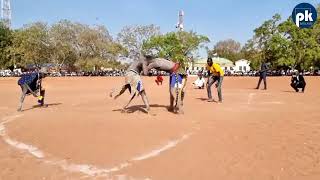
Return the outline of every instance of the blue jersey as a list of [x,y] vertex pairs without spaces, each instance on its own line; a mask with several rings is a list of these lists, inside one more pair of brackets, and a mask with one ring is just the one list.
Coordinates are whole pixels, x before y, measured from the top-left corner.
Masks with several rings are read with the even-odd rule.
[[[22,88],[22,85],[28,85],[29,87],[32,91],[36,91],[40,89],[41,88],[41,84],[40,80],[39,82],[40,78],[38,73],[32,73],[30,74],[22,75],[20,79],[18,81],[18,86],[19,84]],[[27,93],[28,94],[32,93],[28,90]]]
[[29,73],[31,74],[26,74],[21,76],[21,77],[18,81],[18,85],[21,85],[19,86],[26,84],[30,86],[32,84],[37,82],[39,78],[39,77],[38,73]]
[[176,74],[174,73],[170,75],[170,86],[171,88],[178,87],[182,85],[183,77],[184,76],[180,74]]

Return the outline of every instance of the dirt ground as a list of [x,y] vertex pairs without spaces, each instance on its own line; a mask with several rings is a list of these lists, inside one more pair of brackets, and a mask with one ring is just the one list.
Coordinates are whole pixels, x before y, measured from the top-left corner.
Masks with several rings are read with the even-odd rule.
[[[156,86],[153,77],[144,77],[144,83],[151,106],[151,110],[147,115],[144,111],[140,97],[135,99],[128,113],[121,112],[121,107],[129,100],[129,93],[125,94],[116,101],[108,97],[111,88],[121,85],[123,78],[97,77],[93,78],[83,77],[79,78],[45,78],[46,98],[47,108],[32,107],[37,104],[36,98],[27,97],[24,106],[24,112],[16,112],[20,93],[16,78],[0,78],[0,180],[29,180],[96,179],[119,180],[266,180],[320,180],[320,77],[306,77],[307,84],[306,93],[295,93],[289,85],[291,77],[268,78],[268,90],[254,90],[258,78],[248,77],[225,77],[223,84],[223,94],[224,100],[222,104],[208,103],[206,90],[193,89],[192,84],[193,78],[189,78],[184,110],[185,115],[178,115],[167,111],[169,100],[167,78],[162,86]],[[216,88],[211,90],[217,99]]]

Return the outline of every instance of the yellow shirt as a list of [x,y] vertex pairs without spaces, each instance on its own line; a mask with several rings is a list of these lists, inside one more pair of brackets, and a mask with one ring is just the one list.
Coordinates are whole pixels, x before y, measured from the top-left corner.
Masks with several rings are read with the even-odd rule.
[[224,76],[224,72],[220,66],[219,64],[215,63],[214,62],[212,66],[207,65],[207,70],[211,71],[209,72],[216,76],[218,76],[220,72],[220,76]]

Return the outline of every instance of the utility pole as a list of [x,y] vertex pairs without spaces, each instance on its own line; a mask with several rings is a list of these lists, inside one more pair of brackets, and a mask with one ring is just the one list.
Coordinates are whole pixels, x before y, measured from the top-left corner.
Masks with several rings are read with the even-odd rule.
[[178,16],[178,22],[176,26],[176,27],[179,31],[183,31],[184,29],[184,11],[182,10],[180,10]]
[[1,19],[4,23],[6,27],[11,28],[11,4],[10,0],[1,0]]

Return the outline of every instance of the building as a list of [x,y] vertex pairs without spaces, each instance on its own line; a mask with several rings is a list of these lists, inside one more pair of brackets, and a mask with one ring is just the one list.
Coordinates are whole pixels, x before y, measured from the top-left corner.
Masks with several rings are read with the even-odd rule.
[[[212,58],[213,62],[219,64],[224,70],[225,71],[233,71],[234,67],[234,66],[233,62],[229,60],[224,58],[216,57],[217,58]],[[207,65],[207,59],[200,59],[196,60],[192,61],[194,62],[189,63],[189,69],[190,71],[194,71],[205,70]]]
[[237,61],[236,60],[234,70],[237,72],[246,72],[250,71],[250,61],[248,60],[242,59]]

